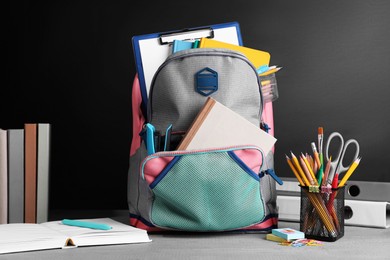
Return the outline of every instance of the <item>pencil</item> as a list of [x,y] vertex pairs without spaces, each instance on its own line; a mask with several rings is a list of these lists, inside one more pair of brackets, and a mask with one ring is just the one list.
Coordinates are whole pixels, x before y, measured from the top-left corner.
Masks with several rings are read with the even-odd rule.
[[301,186],[305,186],[304,182],[302,180],[299,175],[299,174],[293,165],[290,158],[286,155],[287,162],[293,172]]
[[337,235],[336,227],[334,225],[332,220],[330,219],[331,217],[322,199],[318,193],[310,193],[309,191],[305,190],[306,193],[310,201],[315,208],[323,223],[328,231],[332,237],[336,237]]
[[303,160],[304,164],[306,164],[307,167],[310,174],[311,175],[314,182],[315,183],[313,184],[318,186],[318,183],[314,173],[308,162],[306,158],[302,153],[301,156]]
[[319,157],[319,153],[318,153],[314,142],[312,142],[311,145],[314,157],[315,160],[319,168],[321,165],[320,159]]
[[303,171],[300,165],[296,156],[291,152],[292,158],[292,160],[301,177],[302,177],[302,179],[306,186],[310,186],[310,182],[309,181],[306,177],[304,172]]
[[332,157],[331,155],[330,157],[325,168],[324,176],[322,182],[322,186],[326,186],[329,172],[330,170],[330,168]]
[[344,186],[344,185],[349,178],[355,170],[359,164],[361,159],[361,157],[360,157],[356,159],[351,165],[342,179],[339,185],[337,186],[340,187]]

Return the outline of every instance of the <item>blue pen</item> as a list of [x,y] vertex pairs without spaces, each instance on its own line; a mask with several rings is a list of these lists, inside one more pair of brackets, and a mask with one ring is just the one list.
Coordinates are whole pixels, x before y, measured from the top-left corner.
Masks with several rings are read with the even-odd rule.
[[62,222],[62,224],[71,226],[75,226],[79,227],[95,229],[104,230],[108,230],[112,229],[112,227],[106,224],[102,223],[91,222],[87,221],[73,220],[67,219],[63,219]]

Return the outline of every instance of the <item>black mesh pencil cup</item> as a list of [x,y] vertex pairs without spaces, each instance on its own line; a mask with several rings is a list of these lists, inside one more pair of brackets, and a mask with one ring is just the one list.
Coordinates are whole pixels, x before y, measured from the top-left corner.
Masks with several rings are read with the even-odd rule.
[[323,241],[335,241],[344,236],[344,187],[329,190],[325,192],[316,193],[309,191],[309,187],[301,187],[301,197],[300,220],[300,230],[305,233],[305,237]]

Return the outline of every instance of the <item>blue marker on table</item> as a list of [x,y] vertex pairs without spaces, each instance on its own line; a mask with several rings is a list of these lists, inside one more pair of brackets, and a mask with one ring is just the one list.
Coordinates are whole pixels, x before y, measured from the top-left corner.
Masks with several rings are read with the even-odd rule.
[[86,228],[96,229],[103,230],[108,230],[112,229],[112,227],[106,224],[102,223],[91,222],[87,221],[73,220],[68,219],[64,219],[60,222],[65,225],[81,227]]

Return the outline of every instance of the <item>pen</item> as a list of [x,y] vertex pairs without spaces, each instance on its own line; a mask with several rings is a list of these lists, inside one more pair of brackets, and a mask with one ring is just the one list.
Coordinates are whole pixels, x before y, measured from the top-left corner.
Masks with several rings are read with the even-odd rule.
[[342,179],[339,185],[337,186],[340,187],[344,186],[344,185],[349,178],[352,174],[359,164],[361,159],[361,157],[360,157],[356,159],[351,165]]
[[73,220],[67,219],[63,219],[61,222],[62,224],[72,226],[87,228],[103,230],[108,230],[112,229],[112,227],[106,224],[102,223],[91,222],[87,221]]

